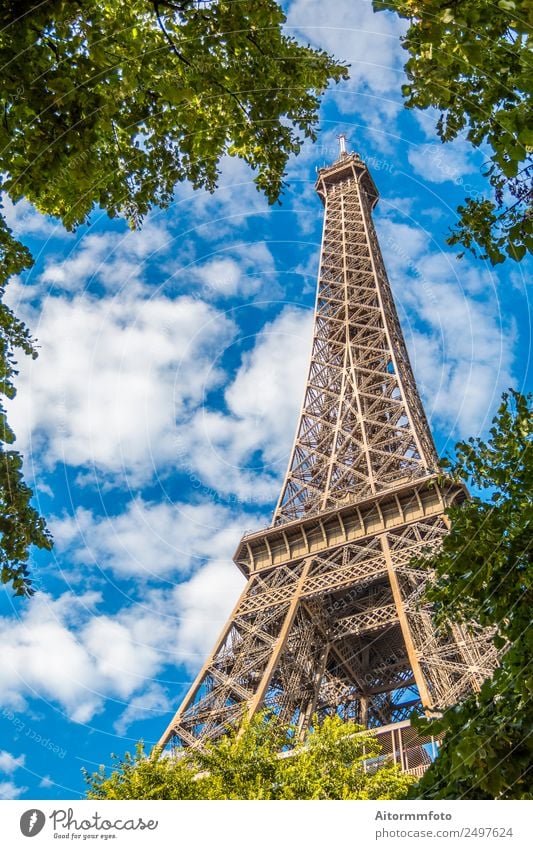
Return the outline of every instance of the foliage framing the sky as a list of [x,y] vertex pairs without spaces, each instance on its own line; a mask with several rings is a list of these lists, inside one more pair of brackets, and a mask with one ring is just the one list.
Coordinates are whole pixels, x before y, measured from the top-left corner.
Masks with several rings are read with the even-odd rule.
[[448,5],[437,0],[421,3],[416,0],[375,0],[374,9],[392,9],[411,23],[402,43],[410,55],[405,67],[408,79],[403,91],[406,107],[424,109],[434,106],[440,113],[436,129],[443,143],[452,140],[464,131],[469,142],[476,147],[487,146],[491,152],[485,171],[495,199],[468,196],[458,208],[460,218],[449,239],[449,244],[460,244],[496,264],[509,257],[520,261],[528,251],[533,253],[533,132],[531,121],[533,98],[533,8],[528,0],[464,0]]
[[14,239],[0,216],[0,582],[11,584],[16,595],[27,595],[33,592],[27,564],[31,544],[48,551],[53,545],[44,520],[30,504],[33,493],[24,480],[22,470],[22,458],[19,452],[8,448],[15,440],[15,435],[8,422],[2,397],[12,399],[16,393],[14,381],[17,372],[14,352],[18,350],[34,358],[37,353],[27,328],[2,301],[7,281],[10,275],[30,266],[32,261],[28,250]]
[[4,175],[3,187],[13,200],[24,197],[42,212],[60,217],[67,228],[83,222],[95,203],[112,215],[127,211],[134,217],[143,216],[154,203],[164,205],[171,201],[176,183],[187,179],[196,187],[215,188],[220,158],[226,153],[243,158],[256,172],[256,183],[272,203],[278,197],[288,156],[299,151],[303,139],[313,137],[320,97],[330,80],[343,78],[347,70],[324,53],[301,45],[282,33],[283,12],[273,0],[244,0],[236,2],[156,4],[140,0],[87,0],[75,4],[58,1],[37,4],[15,20],[13,11],[4,8],[0,60],[4,70],[4,113],[0,127],[1,171]]
[[424,723],[424,733],[446,734],[439,756],[414,792],[419,798],[533,798],[531,775],[532,758],[533,692],[531,609],[533,605],[533,573],[531,562],[533,543],[533,422],[530,398],[513,392],[504,396],[487,442],[477,439],[458,444],[456,461],[449,466],[450,474],[473,483],[487,498],[475,497],[449,510],[452,527],[438,556],[430,561],[436,575],[427,592],[428,600],[435,604],[439,624],[452,617],[457,621],[474,621],[493,631],[495,644],[503,653],[501,664],[479,691],[445,712],[443,718],[432,723],[429,731]]

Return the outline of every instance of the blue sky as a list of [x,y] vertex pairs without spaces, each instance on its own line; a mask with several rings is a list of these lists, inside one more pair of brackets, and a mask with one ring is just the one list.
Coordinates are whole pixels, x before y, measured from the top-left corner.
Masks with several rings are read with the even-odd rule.
[[417,380],[440,453],[451,449],[456,439],[485,432],[505,387],[528,388],[531,334],[525,266],[512,263],[494,268],[468,257],[459,262],[444,240],[463,195],[486,190],[478,172],[485,158],[462,141],[442,147],[434,132],[434,116],[402,111],[400,23],[388,14],[374,15],[365,0],[337,0],[333,28],[331,6],[320,0],[296,0],[286,4],[291,32],[351,62],[351,79],[325,95],[318,142],[290,164],[283,204],[271,208],[256,191],[249,171],[235,159],[224,162],[220,188],[213,196],[180,186],[171,209],[151,214],[142,231],[134,233],[96,210],[89,225],[70,235],[23,203],[7,208],[10,223],[38,258],[28,277],[11,283],[10,302],[30,325],[41,346],[37,362],[20,362],[19,391],[10,413],[31,484],[56,540],[52,555],[36,555],[33,568],[39,591],[29,602],[2,591],[0,623],[0,798],[76,798],[84,792],[80,768],[95,769],[142,738],[151,744],[159,737],[215,638],[243,582],[231,559],[243,530],[268,524],[285,469],[304,388],[322,223],[322,206],[314,191],[315,169],[337,158],[337,133],[347,132],[349,147],[366,159],[381,194],[375,220]]

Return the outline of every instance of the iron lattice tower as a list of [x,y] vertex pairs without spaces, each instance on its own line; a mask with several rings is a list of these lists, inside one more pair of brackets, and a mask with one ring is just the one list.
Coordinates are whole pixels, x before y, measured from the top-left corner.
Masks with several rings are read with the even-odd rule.
[[419,603],[429,572],[412,565],[413,557],[438,546],[449,527],[444,508],[467,494],[460,484],[443,483],[436,471],[436,452],[417,389],[371,216],[379,195],[367,168],[357,154],[347,154],[342,136],[340,157],[332,166],[319,170],[316,188],[325,208],[312,352],[302,411],[286,477],[270,528],[244,536],[233,559],[248,581],[212,651],[159,743],[164,746],[172,739],[184,746],[196,746],[223,735],[228,726],[264,707],[272,707],[284,720],[296,723],[303,735],[313,714],[338,713],[377,730],[404,726],[412,708],[444,707],[478,687],[492,670],[496,659],[483,634],[473,636],[455,624],[444,634],[436,635],[429,607]]

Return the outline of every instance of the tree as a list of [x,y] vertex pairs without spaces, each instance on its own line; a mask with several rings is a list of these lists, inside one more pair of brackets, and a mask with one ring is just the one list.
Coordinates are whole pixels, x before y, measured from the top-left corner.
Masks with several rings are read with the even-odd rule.
[[412,793],[418,798],[484,798],[533,799],[532,763],[533,691],[531,610],[533,606],[533,570],[531,564],[533,537],[533,421],[530,406],[532,400],[512,391],[504,395],[487,443],[477,438],[458,444],[456,460],[448,465],[449,474],[470,481],[484,494],[447,510],[453,527],[444,540],[441,552],[429,562],[436,573],[427,592],[427,599],[435,605],[437,625],[450,618],[467,623],[475,621],[492,631],[494,643],[503,653],[500,666],[482,686],[481,690],[448,710],[436,721],[415,721],[427,734],[445,735],[438,757]]
[[141,0],[84,0],[75,4],[61,0],[43,3],[32,2],[3,4],[0,56],[5,76],[0,141],[3,188],[14,201],[24,196],[41,212],[59,217],[68,228],[82,223],[97,203],[111,215],[127,214],[136,222],[153,204],[168,205],[178,182],[188,180],[196,187],[215,189],[220,159],[225,153],[242,158],[256,173],[255,184],[274,202],[282,189],[284,169],[290,154],[299,152],[304,138],[314,138],[319,97],[330,81],[345,78],[347,70],[325,53],[299,44],[281,31],[285,16],[274,0],[150,2]]
[[[257,186],[272,203],[279,197],[288,156],[298,153],[305,138],[314,139],[319,99],[330,81],[347,77],[347,69],[324,52],[305,47],[283,33],[284,14],[274,0],[199,2],[195,0],[96,0],[31,2],[5,2],[0,9],[0,48],[2,115],[0,122],[0,188],[15,202],[25,197],[43,214],[57,216],[69,230],[86,221],[95,204],[138,227],[152,206],[170,204],[176,184],[185,180],[211,191],[215,188],[223,155],[238,156],[252,168]],[[5,447],[15,439],[1,406],[0,513],[3,517],[2,582],[16,580],[16,592],[33,592],[26,568],[29,543],[48,549],[52,543],[41,518],[29,506],[30,491],[22,479],[20,454]],[[29,331],[3,303],[0,308],[2,395],[14,397],[15,352],[37,355]],[[1,296],[9,277],[31,266],[31,257],[0,218]]]
[[405,67],[409,83],[401,88],[408,108],[436,108],[440,112],[436,130],[443,143],[452,140],[465,129],[467,140],[476,147],[487,146],[491,152],[485,171],[494,198],[468,197],[458,209],[460,218],[447,241],[450,245],[459,244],[497,265],[508,257],[518,261],[533,250],[532,178],[533,174],[533,130],[531,126],[533,75],[531,60],[533,37],[531,6],[528,0],[460,0],[448,3],[437,0],[374,0],[374,10],[392,10],[411,22],[402,43],[410,55]]
[[389,763],[365,772],[363,760],[378,757],[380,747],[374,734],[350,722],[342,722],[339,717],[328,717],[309,734],[305,743],[297,742],[288,751],[288,744],[294,731],[264,712],[243,724],[240,732],[233,730],[201,752],[185,750],[180,757],[146,757],[142,743],[138,745],[135,755],[125,754],[108,777],[104,767],[92,775],[84,774],[89,787],[88,798],[99,799],[403,799],[414,779],[400,772],[398,767]]
[[22,458],[19,452],[8,448],[15,440],[15,436],[8,423],[2,397],[13,398],[15,394],[14,379],[16,373],[15,350],[21,350],[24,354],[35,357],[37,353],[27,328],[2,301],[7,281],[11,274],[18,273],[31,265],[31,257],[26,248],[15,240],[4,222],[0,217],[0,579],[2,584],[11,583],[16,595],[29,595],[34,591],[27,566],[31,544],[50,551],[52,542],[43,519],[29,503],[34,492],[25,484],[22,472]]

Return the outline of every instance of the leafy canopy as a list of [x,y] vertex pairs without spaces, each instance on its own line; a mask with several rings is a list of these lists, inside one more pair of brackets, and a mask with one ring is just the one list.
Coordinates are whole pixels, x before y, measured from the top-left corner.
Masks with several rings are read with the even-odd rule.
[[4,4],[1,14],[0,61],[4,71],[4,113],[0,128],[0,172],[4,174],[3,187],[14,201],[24,196],[42,212],[60,217],[67,228],[83,222],[96,203],[113,216],[127,211],[134,218],[144,215],[152,204],[168,205],[177,182],[188,180],[196,187],[215,188],[220,158],[226,153],[244,159],[256,172],[255,182],[273,203],[282,189],[284,169],[290,153],[298,153],[304,138],[314,138],[319,98],[331,80],[340,80],[348,72],[324,52],[302,46],[282,32],[285,15],[274,0],[151,2],[141,0],[84,0],[76,4],[63,0],[44,3]]
[[533,690],[531,611],[533,607],[533,569],[531,563],[533,540],[533,421],[530,398],[513,391],[504,395],[487,443],[477,438],[458,444],[456,460],[448,465],[449,473],[473,484],[483,494],[447,511],[453,527],[445,538],[440,554],[432,558],[435,577],[427,591],[427,599],[436,606],[437,622],[443,623],[450,618],[464,622],[475,621],[492,630],[495,646],[504,652],[499,667],[476,694],[446,711],[442,718],[427,725],[423,722],[424,733],[446,734],[439,755],[413,792],[415,796],[426,798],[533,798],[532,764]]
[[[176,184],[185,180],[212,191],[216,185],[222,155],[238,156],[253,169],[258,189],[273,203],[281,191],[288,156],[298,153],[305,138],[314,139],[319,98],[330,81],[343,79],[348,71],[325,53],[301,45],[283,33],[284,13],[274,0],[148,2],[144,0],[49,0],[42,2],[23,1],[0,4],[0,49],[2,117],[0,124],[0,188],[15,202],[25,197],[42,213],[58,217],[69,230],[85,221],[96,203],[112,216],[123,215],[136,227],[154,204],[170,204]],[[52,547],[44,522],[29,504],[32,493],[23,480],[21,454],[8,448],[15,438],[7,422],[2,398],[15,396],[16,352],[37,356],[29,331],[0,300],[0,487],[1,581],[12,582],[17,594],[33,592],[27,569],[29,546]],[[0,299],[9,278],[32,266],[32,257],[0,216]]]
[[533,7],[528,0],[461,0],[448,4],[439,0],[374,0],[374,10],[393,10],[410,23],[402,44],[410,55],[405,67],[409,83],[402,88],[407,108],[436,108],[440,113],[436,131],[443,142],[451,141],[464,131],[467,140],[477,147],[485,145],[491,153],[484,173],[492,190],[491,197],[467,197],[458,210],[460,218],[449,239],[448,244],[460,244],[496,264],[508,257],[518,261],[533,249],[532,181],[533,171],[533,130],[531,119],[533,92]]
[[178,757],[146,757],[142,743],[138,745],[135,755],[127,753],[123,760],[116,759],[117,763],[111,774],[107,775],[104,767],[92,775],[85,772],[89,799],[390,799],[404,798],[414,779],[400,772],[397,766],[388,763],[372,771],[365,771],[363,761],[378,756],[380,747],[373,734],[350,722],[342,722],[339,717],[328,717],[309,734],[305,743],[299,742],[280,757],[279,753],[287,749],[287,739],[294,730],[279,723],[275,717],[262,713],[242,725],[240,733],[234,730],[201,752],[186,750]]

